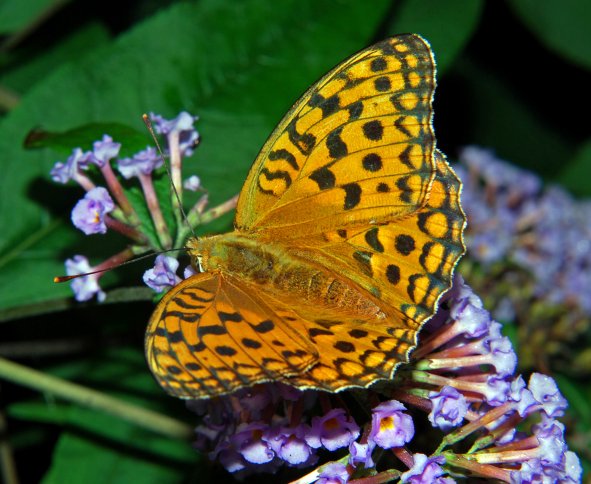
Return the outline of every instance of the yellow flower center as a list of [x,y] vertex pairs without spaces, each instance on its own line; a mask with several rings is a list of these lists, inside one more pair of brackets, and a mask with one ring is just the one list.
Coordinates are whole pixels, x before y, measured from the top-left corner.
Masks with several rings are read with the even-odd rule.
[[380,431],[385,431],[394,429],[394,420],[391,416],[387,416],[389,417],[382,418],[380,422]]

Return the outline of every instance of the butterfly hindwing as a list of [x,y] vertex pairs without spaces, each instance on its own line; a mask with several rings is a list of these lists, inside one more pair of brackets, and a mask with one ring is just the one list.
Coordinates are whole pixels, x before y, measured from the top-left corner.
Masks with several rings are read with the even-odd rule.
[[339,273],[367,292],[367,296],[379,301],[390,320],[390,325],[411,328],[415,331],[435,312],[437,300],[451,285],[453,269],[464,251],[462,235],[465,223],[465,216],[460,205],[460,195],[461,183],[451,169],[440,152],[435,151],[436,175],[425,206],[401,220],[395,219],[388,223],[359,226],[327,232],[314,238],[307,237],[293,242],[291,250],[314,259],[325,267],[338,267]]
[[240,195],[235,224],[239,231],[260,233],[271,239],[313,234],[335,228],[404,216],[423,204],[434,176],[433,152],[435,139],[431,124],[432,110],[431,104],[435,85],[435,65],[428,44],[417,35],[405,35],[385,40],[359,53],[335,68],[305,93],[274,131],[256,159]]
[[213,271],[192,276],[170,290],[159,304],[150,321],[146,336],[146,353],[149,364],[160,385],[170,394],[184,398],[203,398],[229,393],[239,388],[267,381],[272,381],[302,373],[317,361],[318,357],[314,346],[302,336],[305,324],[298,315],[286,307],[270,299],[265,299],[230,276]]

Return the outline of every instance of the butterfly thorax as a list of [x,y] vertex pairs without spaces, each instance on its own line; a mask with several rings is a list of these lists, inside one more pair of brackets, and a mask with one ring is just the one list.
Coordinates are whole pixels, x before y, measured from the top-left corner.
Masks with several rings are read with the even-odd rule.
[[188,240],[187,247],[196,268],[205,272],[218,271],[227,276],[240,279],[244,283],[253,284],[266,293],[282,301],[293,300],[300,304],[305,312],[314,312],[320,320],[326,312],[332,316],[344,316],[355,320],[384,319],[384,313],[371,295],[312,259],[287,250],[281,245],[262,241],[251,236],[233,233]]

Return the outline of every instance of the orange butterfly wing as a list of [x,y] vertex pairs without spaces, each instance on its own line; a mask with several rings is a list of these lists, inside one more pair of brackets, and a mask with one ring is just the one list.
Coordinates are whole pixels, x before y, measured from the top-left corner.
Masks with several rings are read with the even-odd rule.
[[[146,347],[149,364],[159,383],[171,394],[187,398],[206,398],[265,381],[282,381],[297,387],[337,391],[352,387],[365,387],[378,380],[390,378],[399,362],[406,361],[422,324],[434,313],[440,295],[450,286],[453,270],[464,249],[462,235],[465,219],[459,203],[461,185],[435,146],[431,106],[435,83],[435,64],[428,44],[419,36],[408,35],[391,38],[362,51],[336,67],[305,93],[270,136],[254,163],[240,195],[235,222],[236,233],[259,244],[280,246],[290,257],[331,276],[382,310],[377,318],[360,318],[354,307],[338,306],[329,299],[312,308],[294,291],[285,290],[280,296],[267,294],[264,287],[242,279],[228,269],[195,275],[171,290],[159,304],[148,326]],[[313,276],[303,282],[311,289],[315,284]],[[218,238],[221,245],[234,234]]]
[[298,315],[278,302],[263,299],[257,292],[244,287],[230,276],[216,272],[195,274],[171,289],[159,304],[151,319],[146,336],[146,352],[150,368],[163,388],[170,394],[181,397],[197,396],[203,398],[231,392],[241,387],[303,373],[318,360],[317,350],[301,335],[306,325]]
[[435,139],[431,124],[432,112],[431,104],[435,87],[435,64],[428,44],[418,35],[404,35],[386,40],[362,51],[335,68],[309,89],[291,109],[266,142],[251,169],[239,198],[235,223],[238,231],[259,233],[267,239],[288,239],[348,226],[375,223],[405,216],[424,204],[435,174],[433,158]]

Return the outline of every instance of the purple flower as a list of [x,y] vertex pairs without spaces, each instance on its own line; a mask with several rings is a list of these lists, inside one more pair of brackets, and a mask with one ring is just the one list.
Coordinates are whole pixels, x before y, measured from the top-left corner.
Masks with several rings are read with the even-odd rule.
[[348,473],[345,465],[337,462],[333,462],[328,464],[324,466],[318,477],[316,484],[346,484],[349,479],[349,473]]
[[375,447],[375,442],[369,441],[363,444],[356,442],[352,442],[349,447],[349,451],[350,455],[349,460],[349,464],[356,468],[361,463],[366,469],[376,466],[372,458],[372,454]]
[[559,417],[564,415],[564,410],[568,407],[568,403],[559,390],[554,379],[546,375],[537,373],[533,373],[530,378],[528,386],[534,397],[542,406],[543,410],[547,416],[552,418]]
[[519,375],[516,379],[511,382],[509,397],[509,401],[515,402],[515,408],[522,417],[526,416],[533,410],[534,410],[538,403],[530,390],[526,388],[526,384],[521,375]]
[[184,182],[182,186],[186,189],[190,191],[196,191],[200,189],[201,187],[201,182],[199,177],[195,175],[188,177]]
[[313,417],[311,426],[305,437],[306,442],[313,448],[324,447],[330,451],[347,446],[359,436],[359,428],[355,422],[346,414],[344,409],[340,408],[331,409],[324,417]]
[[516,355],[511,342],[508,337],[503,337],[499,338],[495,338],[489,341],[490,350],[492,354],[493,359],[492,363],[496,371],[499,376],[509,376],[514,374],[517,363],[517,355]]
[[401,475],[400,482],[415,484],[429,484],[434,483],[455,482],[441,477],[444,473],[444,471],[441,467],[445,462],[444,456],[428,457],[422,453],[413,454],[413,467]]
[[297,465],[309,462],[314,452],[312,448],[307,444],[304,437],[305,431],[304,427],[300,426],[294,427],[285,427],[281,426],[272,428],[263,435],[263,440],[267,442],[270,448],[275,452],[278,457],[291,465]]
[[153,268],[146,271],[143,276],[144,283],[157,292],[162,292],[178,284],[182,280],[176,274],[179,264],[178,260],[172,257],[163,255],[161,254],[156,257],[155,264]]
[[582,474],[582,468],[579,459],[575,453],[571,451],[567,451],[565,454],[564,465],[561,475],[561,481],[568,483],[577,483],[581,482]]
[[370,433],[367,439],[373,441],[379,446],[386,449],[402,446],[411,440],[414,435],[414,424],[412,418],[402,411],[406,409],[403,404],[395,400],[391,400],[382,403],[374,408],[372,412],[372,424]]
[[199,118],[186,112],[181,112],[177,117],[171,120],[165,120],[162,116],[151,113],[150,117],[154,124],[155,129],[157,133],[167,135],[170,140],[171,135],[178,135],[179,139],[179,147],[185,156],[190,156],[199,139],[199,135],[192,125]]
[[229,441],[225,440],[219,442],[214,451],[210,454],[210,458],[213,459],[217,458],[221,464],[225,467],[228,472],[235,473],[246,469],[247,463],[243,457]]
[[237,432],[231,438],[233,445],[246,461],[255,464],[264,464],[273,460],[275,454],[263,439],[263,432],[267,429],[267,425],[261,422],[252,422],[238,425]]
[[57,162],[52,169],[50,173],[52,179],[56,182],[64,184],[75,177],[76,174],[81,170],[86,170],[89,165],[89,161],[92,154],[89,152],[84,152],[79,148],[75,148],[73,151],[71,156],[67,159],[66,163]]
[[[98,284],[98,273],[85,276],[72,280],[71,285],[76,301],[89,301],[95,294],[97,297],[97,301],[102,302],[106,298],[106,294],[101,289]],[[94,271],[93,269],[89,264],[87,258],[81,255],[76,255],[71,259],[65,260],[66,275],[75,275]]]
[[510,472],[511,484],[535,484],[543,482],[543,469],[539,459],[531,459],[521,463],[521,469]]
[[131,158],[125,158],[118,161],[118,167],[121,174],[127,179],[134,177],[138,177],[141,175],[149,175],[158,167],[162,166],[163,161],[154,147],[147,147],[146,149],[137,153]]
[[273,389],[272,385],[261,384],[253,387],[249,387],[239,390],[233,394],[240,402],[241,411],[245,411],[249,412],[251,420],[263,419],[262,415],[274,398]]
[[492,406],[498,406],[506,402],[511,389],[510,383],[502,377],[495,375],[489,375],[487,378],[484,393],[485,398],[488,404]]
[[186,279],[194,275],[198,274],[198,271],[195,270],[192,265],[189,265],[185,267],[183,271],[183,278]]
[[464,396],[454,388],[449,386],[445,386],[438,392],[430,392],[429,395],[432,405],[432,409],[428,417],[432,425],[446,431],[461,424],[468,409],[468,404]]
[[561,423],[552,419],[546,418],[539,423],[533,426],[532,430],[539,443],[539,457],[543,467],[561,468],[562,467],[564,455],[567,450],[567,446],[564,437],[564,425]]
[[87,235],[99,233],[105,234],[107,228],[105,222],[105,215],[114,210],[115,205],[108,192],[104,187],[96,187],[88,192],[75,206],[72,212],[71,217],[73,224]]
[[104,135],[102,141],[98,141],[94,142],[93,147],[93,151],[91,155],[90,160],[98,166],[102,167],[112,159],[116,157],[119,153],[121,147],[120,143],[113,142],[113,140],[109,135]]

